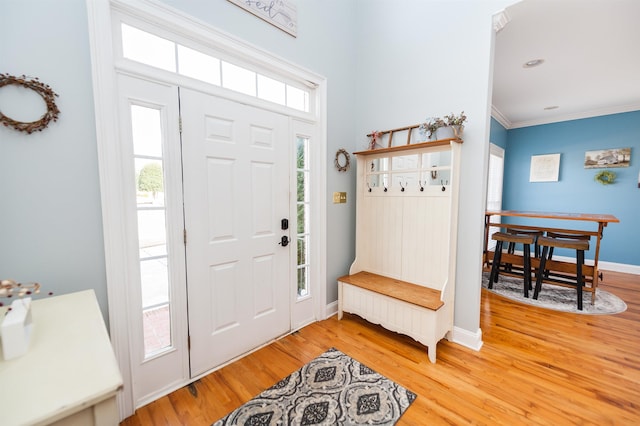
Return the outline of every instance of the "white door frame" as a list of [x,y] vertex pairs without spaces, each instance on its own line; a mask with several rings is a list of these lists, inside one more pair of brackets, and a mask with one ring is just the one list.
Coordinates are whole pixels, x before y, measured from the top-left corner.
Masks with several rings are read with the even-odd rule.
[[[316,97],[315,116],[301,114],[301,119],[312,120],[317,128],[318,143],[314,145],[313,159],[316,172],[313,188],[316,209],[312,232],[316,237],[312,261],[315,265],[312,282],[318,287],[315,291],[315,309],[317,321],[326,318],[326,186],[327,154],[326,144],[326,105],[327,83],[325,78],[255,47],[166,5],[149,0],[87,0],[87,6],[91,57],[103,224],[110,336],[124,380],[124,389],[118,396],[120,418],[124,419],[134,413],[135,409],[132,390],[132,372],[130,359],[131,343],[128,325],[131,320],[127,287],[130,260],[123,248],[128,240],[124,218],[125,206],[121,196],[121,190],[126,184],[122,164],[123,154],[119,144],[119,121],[116,76],[116,69],[161,81],[174,78],[163,72],[151,72],[144,67],[131,66],[118,61],[113,52],[112,10],[143,19],[153,25],[179,32],[196,40],[202,40],[218,45],[240,57],[248,58],[254,63],[315,86]],[[176,389],[189,383],[187,378]],[[176,77],[175,81],[182,85],[183,81]]]

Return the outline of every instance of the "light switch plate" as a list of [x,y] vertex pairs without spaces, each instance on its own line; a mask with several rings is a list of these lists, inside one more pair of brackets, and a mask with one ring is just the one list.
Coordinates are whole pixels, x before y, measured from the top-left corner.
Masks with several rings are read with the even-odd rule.
[[347,193],[345,192],[334,192],[333,195],[333,202],[334,204],[345,203],[347,202]]

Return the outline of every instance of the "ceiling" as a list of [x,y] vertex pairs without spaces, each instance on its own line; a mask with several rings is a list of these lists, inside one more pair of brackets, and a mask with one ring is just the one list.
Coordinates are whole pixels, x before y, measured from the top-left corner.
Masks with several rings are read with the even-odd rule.
[[[525,0],[506,9],[507,25],[497,33],[495,49],[492,116],[508,129],[630,111],[640,110],[640,0]],[[522,64],[534,59],[544,59],[542,65],[526,69]],[[544,110],[554,105],[556,109]]]

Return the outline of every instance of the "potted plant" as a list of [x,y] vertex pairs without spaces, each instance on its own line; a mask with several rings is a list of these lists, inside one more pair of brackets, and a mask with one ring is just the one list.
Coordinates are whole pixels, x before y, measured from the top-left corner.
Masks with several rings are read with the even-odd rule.
[[453,133],[456,138],[460,138],[464,129],[464,123],[466,122],[467,118],[463,110],[458,116],[452,113],[444,116],[444,120],[445,126],[449,126],[453,129]]
[[444,121],[438,117],[431,117],[426,119],[426,121],[419,126],[419,131],[422,136],[425,140],[430,139],[434,139],[437,130],[442,127],[446,125]]

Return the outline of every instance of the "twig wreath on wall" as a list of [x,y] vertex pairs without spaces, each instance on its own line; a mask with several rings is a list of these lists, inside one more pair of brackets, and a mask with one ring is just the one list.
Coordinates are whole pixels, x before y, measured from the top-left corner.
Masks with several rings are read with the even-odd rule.
[[345,149],[339,149],[336,153],[334,162],[336,169],[340,172],[345,172],[349,169],[350,165],[350,157],[348,153]]
[[43,83],[36,78],[32,79],[28,78],[24,75],[18,77],[7,74],[0,74],[0,88],[11,85],[20,86],[34,91],[42,97],[46,105],[47,110],[43,116],[38,120],[31,122],[21,122],[13,119],[5,115],[0,111],[0,122],[6,127],[11,127],[17,130],[30,134],[36,131],[41,131],[47,127],[51,121],[57,121],[60,112],[54,100],[58,95],[47,84]]

